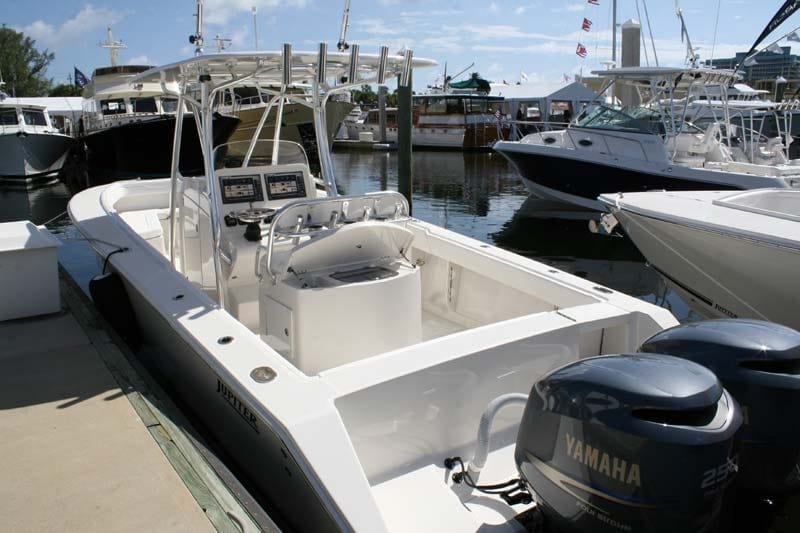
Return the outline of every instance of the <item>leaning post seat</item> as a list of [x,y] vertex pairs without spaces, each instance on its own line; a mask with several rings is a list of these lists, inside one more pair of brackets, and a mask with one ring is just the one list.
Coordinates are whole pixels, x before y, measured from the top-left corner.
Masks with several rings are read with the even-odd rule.
[[[285,234],[297,244],[280,245],[270,265],[266,255],[260,258],[259,270],[269,274],[262,277],[259,290],[259,327],[266,340],[303,372],[310,375],[338,366],[421,341],[421,278],[418,267],[407,260],[414,234],[405,228],[403,220],[385,218],[371,196],[367,210],[362,197],[358,199],[331,199],[313,202],[313,212],[318,213],[357,206],[358,221],[342,217],[347,222],[320,230]],[[280,220],[276,217],[272,223],[279,225],[269,245],[280,240]]]

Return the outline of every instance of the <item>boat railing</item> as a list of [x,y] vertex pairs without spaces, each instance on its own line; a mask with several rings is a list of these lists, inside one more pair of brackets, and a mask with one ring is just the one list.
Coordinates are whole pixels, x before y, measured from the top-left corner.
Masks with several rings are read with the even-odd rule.
[[511,129],[511,135],[510,140],[517,141],[530,134],[557,131],[565,130],[569,126],[568,122],[545,121],[519,120],[512,120],[508,122]]
[[[367,221],[389,221],[396,222],[410,219],[407,198],[393,190],[354,196],[343,196],[302,200],[287,204],[276,211],[270,224],[266,245],[259,245],[256,256],[255,275],[261,281],[266,273],[274,285],[277,281],[278,273],[273,270],[274,248],[276,244],[290,242],[297,244],[302,240],[313,237],[317,239],[332,233],[344,225]],[[261,253],[266,253],[266,263],[262,269]]]

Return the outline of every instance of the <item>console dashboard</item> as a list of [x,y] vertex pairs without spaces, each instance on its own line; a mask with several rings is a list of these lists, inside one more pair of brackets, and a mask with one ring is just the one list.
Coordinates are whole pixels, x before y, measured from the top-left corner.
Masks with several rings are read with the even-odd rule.
[[219,171],[218,175],[221,203],[226,206],[234,204],[261,204],[254,207],[278,208],[288,200],[300,199],[308,197],[310,177],[306,168],[302,165],[280,165],[272,167],[253,167],[245,169],[236,169],[236,174],[227,169]]

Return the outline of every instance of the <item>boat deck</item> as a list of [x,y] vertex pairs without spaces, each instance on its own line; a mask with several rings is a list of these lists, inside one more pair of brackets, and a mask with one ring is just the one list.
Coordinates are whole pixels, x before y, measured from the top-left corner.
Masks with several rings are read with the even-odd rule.
[[0,467],[4,477],[0,489],[0,512],[6,529],[16,531],[253,531],[252,521],[221,488],[222,483],[209,474],[209,467],[185,445],[186,436],[167,420],[152,396],[142,387],[118,346],[96,321],[90,308],[78,295],[77,289],[61,278],[62,313],[0,323]]

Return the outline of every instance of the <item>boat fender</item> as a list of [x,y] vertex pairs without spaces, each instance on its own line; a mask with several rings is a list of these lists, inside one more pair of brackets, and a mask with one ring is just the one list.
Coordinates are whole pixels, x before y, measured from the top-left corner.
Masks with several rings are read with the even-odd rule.
[[89,283],[89,291],[95,306],[99,313],[134,352],[138,351],[142,344],[142,335],[125,287],[119,275],[114,272],[108,272],[93,277]]

